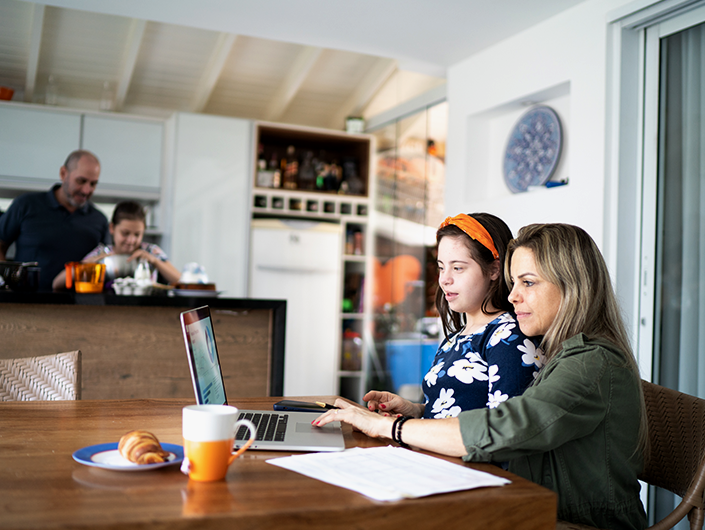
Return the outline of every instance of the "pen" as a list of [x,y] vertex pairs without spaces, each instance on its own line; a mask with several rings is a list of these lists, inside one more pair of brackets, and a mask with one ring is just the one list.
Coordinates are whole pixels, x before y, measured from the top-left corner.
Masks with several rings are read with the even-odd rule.
[[337,409],[339,408],[334,406],[323,402],[318,401],[314,402],[319,406],[326,409],[330,410],[331,409]]

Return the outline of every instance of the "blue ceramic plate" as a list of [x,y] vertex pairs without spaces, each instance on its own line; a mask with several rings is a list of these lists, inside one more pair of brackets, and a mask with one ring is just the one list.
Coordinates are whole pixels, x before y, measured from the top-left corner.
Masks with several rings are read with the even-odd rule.
[[520,117],[509,137],[504,156],[504,176],[506,184],[513,193],[526,191],[529,186],[544,186],[553,174],[560,158],[562,147],[562,132],[560,120],[555,111],[549,107],[540,105],[532,108]]
[[150,464],[139,465],[129,461],[121,456],[118,451],[118,442],[89,446],[78,450],[73,453],[74,460],[84,465],[119,471],[144,471],[156,469],[182,463],[184,456],[182,446],[173,444],[163,443],[161,445],[164,450],[170,453],[166,462]]

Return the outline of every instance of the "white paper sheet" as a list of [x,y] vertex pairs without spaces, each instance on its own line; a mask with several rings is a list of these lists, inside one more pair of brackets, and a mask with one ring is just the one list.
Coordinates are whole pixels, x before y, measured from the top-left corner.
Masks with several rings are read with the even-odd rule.
[[314,453],[270,459],[267,462],[308,476],[322,481],[352,490],[379,501],[390,501],[482,487],[499,486],[511,483],[508,479],[499,477],[427,455],[398,447],[387,446],[371,448],[355,448],[340,452]]

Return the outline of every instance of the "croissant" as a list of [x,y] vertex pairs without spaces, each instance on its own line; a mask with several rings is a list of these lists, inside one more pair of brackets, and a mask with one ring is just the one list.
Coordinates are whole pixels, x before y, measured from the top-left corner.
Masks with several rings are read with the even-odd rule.
[[148,464],[164,462],[170,453],[163,450],[157,438],[150,432],[139,430],[135,430],[127,433],[120,439],[118,446],[118,450],[121,456],[132,462],[139,464]]

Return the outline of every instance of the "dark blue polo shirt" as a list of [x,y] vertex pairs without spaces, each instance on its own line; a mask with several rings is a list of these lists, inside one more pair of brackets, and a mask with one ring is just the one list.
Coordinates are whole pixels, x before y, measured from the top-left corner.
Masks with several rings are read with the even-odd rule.
[[61,184],[57,184],[47,192],[28,193],[15,198],[9,208],[0,218],[0,239],[9,245],[14,241],[16,245],[15,260],[27,262],[37,261],[41,269],[40,276],[39,289],[51,291],[53,278],[63,269],[66,262],[79,261],[101,242],[109,244],[108,219],[93,204],[89,203],[72,213],[57,202],[54,192]]

